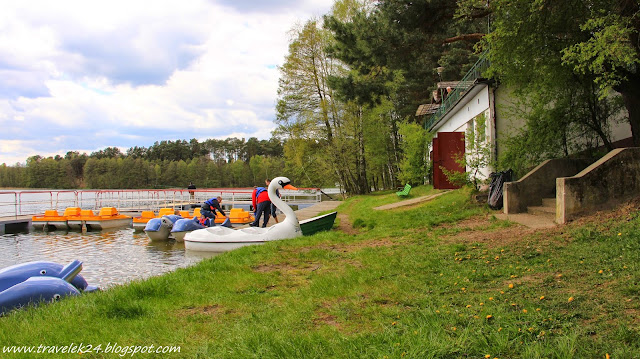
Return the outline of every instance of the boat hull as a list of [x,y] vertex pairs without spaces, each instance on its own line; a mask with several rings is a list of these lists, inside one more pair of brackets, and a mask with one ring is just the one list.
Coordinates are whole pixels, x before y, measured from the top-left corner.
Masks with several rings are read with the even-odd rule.
[[146,231],[145,229],[145,232],[150,240],[153,241],[166,241],[170,239],[170,230],[167,228],[162,228],[156,231]]
[[32,216],[32,225],[34,229],[39,230],[51,231],[52,230],[64,230],[68,229],[67,221],[68,219],[67,214],[73,213],[72,208],[65,210],[65,215],[61,216],[58,214],[57,210],[46,210],[44,215],[38,215]]
[[171,231],[175,222],[183,218],[178,215],[166,215],[160,218],[155,218],[148,221],[144,229],[145,232],[151,241],[166,241],[171,239]]
[[299,222],[303,235],[307,236],[312,235],[318,232],[323,231],[330,230],[333,226],[335,219],[337,215],[337,212],[331,212],[331,213],[320,216],[315,217],[305,220]]
[[87,230],[98,230],[115,228],[129,226],[131,223],[131,218],[119,218],[117,219],[91,220],[84,221],[86,226],[87,226]]
[[184,241],[186,250],[202,252],[225,252],[247,246],[264,244],[266,241],[245,241],[215,242],[202,242],[190,241],[186,240],[188,241]]
[[119,214],[115,207],[102,207],[98,215],[95,215],[92,210],[80,210],[79,214],[74,215],[67,217],[67,223],[70,229],[75,230],[98,230],[129,226],[131,225],[132,217]]
[[225,228],[217,228],[211,227],[193,231],[187,234],[184,239],[185,249],[193,251],[224,252],[243,247],[253,245],[259,245],[271,241],[290,239],[302,236],[302,233],[296,221],[296,225],[293,232],[282,232],[277,230],[275,226],[264,228],[254,227],[237,229]]
[[136,231],[143,231],[147,223],[148,222],[139,222],[133,221],[132,224],[133,229]]
[[51,231],[60,230],[68,230],[69,228],[67,222],[67,220],[61,220],[57,221],[32,221],[32,227],[37,230]]
[[184,218],[185,219],[180,219],[175,222],[171,230],[171,234],[177,242],[183,242],[185,234],[195,230],[205,228],[196,218],[192,219]]
[[[186,234],[194,231],[199,229],[208,228],[203,225],[195,218],[193,219],[180,219],[174,223],[173,227],[171,231],[171,236],[178,242],[184,242],[184,238]],[[230,220],[226,219],[220,226],[232,228]]]

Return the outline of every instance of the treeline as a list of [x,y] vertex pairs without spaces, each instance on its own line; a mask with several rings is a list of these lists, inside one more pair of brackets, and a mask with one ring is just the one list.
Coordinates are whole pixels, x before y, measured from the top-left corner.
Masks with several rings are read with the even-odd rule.
[[76,152],[69,152],[63,157],[59,155],[52,157],[31,156],[24,165],[8,166],[4,164],[0,165],[0,187],[76,189],[81,188],[104,189],[124,189],[185,187],[192,181],[198,188],[227,187],[248,187],[264,183],[264,179],[281,175],[284,167],[283,150],[283,143],[276,139],[266,140],[229,138],[225,140],[210,139],[200,143],[194,139],[190,141],[161,141],[148,148],[134,147],[123,153],[117,148],[111,147],[87,155]]

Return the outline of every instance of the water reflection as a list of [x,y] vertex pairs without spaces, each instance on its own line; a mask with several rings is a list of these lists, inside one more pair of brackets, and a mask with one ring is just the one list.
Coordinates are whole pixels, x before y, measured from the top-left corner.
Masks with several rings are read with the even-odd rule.
[[184,244],[173,241],[161,242],[150,242],[144,232],[136,232],[131,228],[80,233],[59,231],[49,232],[33,231],[29,233],[8,234],[0,236],[0,268],[31,261],[50,261],[59,263],[64,265],[76,259],[83,261],[83,269],[81,273],[89,283],[104,288],[136,279],[157,275],[194,264],[205,258],[211,257],[217,254],[185,251]]

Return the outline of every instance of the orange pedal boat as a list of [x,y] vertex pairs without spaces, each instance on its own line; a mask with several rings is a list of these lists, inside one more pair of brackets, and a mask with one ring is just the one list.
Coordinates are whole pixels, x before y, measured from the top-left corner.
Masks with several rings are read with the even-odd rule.
[[64,215],[59,215],[58,210],[46,210],[44,215],[37,215],[32,217],[32,225],[35,229],[48,231],[53,230],[66,230],[69,228],[68,224],[68,220],[69,216],[75,215],[79,215],[80,211],[80,207],[70,207],[65,209]]
[[128,226],[132,223],[132,217],[119,214],[116,208],[112,207],[102,207],[98,215],[95,215],[92,210],[81,210],[80,215],[78,216],[70,216],[67,222],[70,229],[80,230],[84,227],[88,230],[98,230]]

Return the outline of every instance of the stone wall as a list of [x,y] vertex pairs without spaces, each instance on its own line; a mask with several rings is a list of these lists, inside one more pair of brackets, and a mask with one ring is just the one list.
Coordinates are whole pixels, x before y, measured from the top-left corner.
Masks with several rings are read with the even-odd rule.
[[565,223],[585,212],[611,207],[619,202],[636,196],[640,194],[640,148],[636,147],[615,149],[573,177],[557,178],[556,183],[557,190],[556,195],[556,223]]

